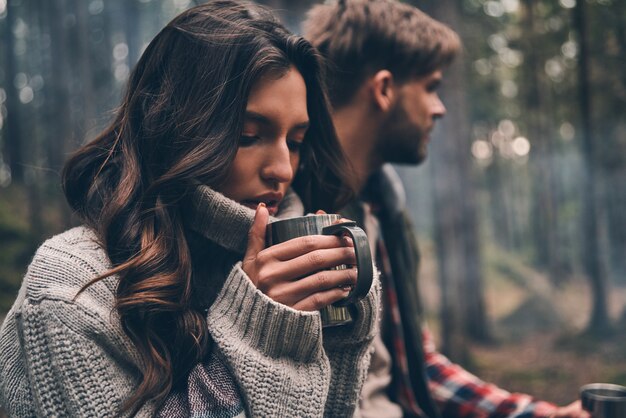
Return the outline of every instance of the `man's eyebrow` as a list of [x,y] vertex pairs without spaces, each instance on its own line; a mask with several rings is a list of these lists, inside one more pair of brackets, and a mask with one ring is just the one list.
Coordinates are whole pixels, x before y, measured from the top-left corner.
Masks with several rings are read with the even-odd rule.
[[[252,121],[268,126],[272,125],[272,121],[265,116],[257,112],[245,110],[245,118]],[[309,128],[310,123],[308,120],[296,124],[292,129],[297,130],[304,130]]]
[[440,88],[442,84],[442,78],[436,78],[431,80],[426,84],[426,88],[433,91]]

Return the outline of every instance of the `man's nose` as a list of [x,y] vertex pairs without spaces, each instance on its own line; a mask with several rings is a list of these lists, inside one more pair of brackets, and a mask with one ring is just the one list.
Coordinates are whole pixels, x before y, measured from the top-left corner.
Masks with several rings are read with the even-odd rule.
[[432,111],[433,117],[435,119],[441,118],[445,115],[447,111],[441,99],[437,96],[434,100]]

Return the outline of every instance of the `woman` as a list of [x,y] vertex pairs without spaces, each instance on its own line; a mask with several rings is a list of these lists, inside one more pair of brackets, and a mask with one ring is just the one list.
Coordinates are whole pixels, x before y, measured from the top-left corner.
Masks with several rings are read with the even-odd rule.
[[289,33],[260,7],[231,1],[217,1],[185,11],[164,28],[149,45],[130,78],[127,93],[113,123],[98,138],[79,149],[64,168],[64,186],[67,199],[85,223],[45,242],[34,257],[17,299],[2,328],[0,339],[0,401],[12,416],[100,416],[104,415],[173,416],[352,416],[367,368],[369,344],[376,329],[378,298],[377,285],[357,306],[353,325],[322,331],[318,309],[345,297],[356,276],[354,270],[321,271],[340,264],[354,264],[354,250],[340,238],[313,236],[263,248],[265,226],[270,216],[290,216],[318,209],[334,211],[350,197],[340,149],[333,131],[320,81],[318,56],[306,41]]

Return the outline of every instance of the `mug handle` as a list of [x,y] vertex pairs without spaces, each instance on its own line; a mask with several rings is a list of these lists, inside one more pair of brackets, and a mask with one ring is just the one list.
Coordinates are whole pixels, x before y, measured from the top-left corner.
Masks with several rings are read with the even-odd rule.
[[363,298],[368,294],[372,283],[373,275],[373,266],[371,253],[367,236],[363,230],[356,225],[356,222],[350,221],[332,225],[322,228],[322,234],[327,235],[339,235],[346,233],[352,238],[356,257],[357,267],[357,281],[355,286],[347,297],[333,304],[335,306],[345,306],[349,304],[354,303]]

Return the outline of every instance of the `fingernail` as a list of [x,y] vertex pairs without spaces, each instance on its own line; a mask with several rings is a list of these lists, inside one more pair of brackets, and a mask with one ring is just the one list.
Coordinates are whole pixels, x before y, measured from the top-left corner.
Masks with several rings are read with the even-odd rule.
[[261,207],[266,207],[266,204],[264,202],[260,202],[257,206],[257,207],[255,211],[255,219],[258,215]]

